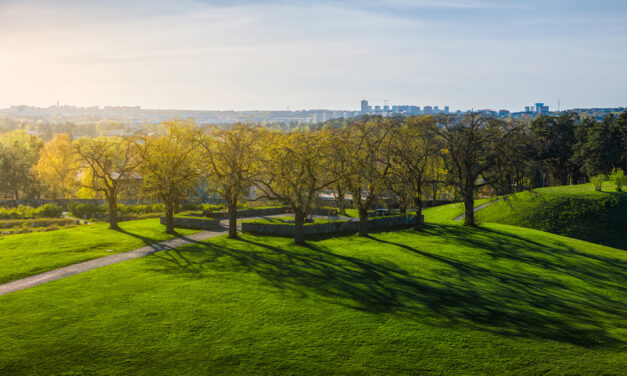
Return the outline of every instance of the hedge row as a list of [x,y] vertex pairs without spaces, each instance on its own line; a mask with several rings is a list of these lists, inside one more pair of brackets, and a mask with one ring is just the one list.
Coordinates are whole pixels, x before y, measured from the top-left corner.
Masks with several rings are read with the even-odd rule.
[[31,206],[20,205],[15,208],[10,208],[0,207],[0,219],[6,220],[7,219],[22,219],[45,218],[60,218],[63,212],[63,208],[57,205],[49,203],[36,208],[30,207]]
[[60,226],[64,226],[74,224],[75,220],[67,218],[34,218],[32,219],[18,219],[0,220],[0,228],[4,229],[8,228],[21,227],[39,227]]

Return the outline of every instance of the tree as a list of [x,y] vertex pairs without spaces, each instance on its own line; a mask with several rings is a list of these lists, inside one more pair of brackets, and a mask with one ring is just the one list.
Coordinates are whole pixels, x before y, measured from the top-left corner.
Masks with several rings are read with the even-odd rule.
[[582,170],[587,176],[591,177],[601,173],[606,174],[610,172],[613,168],[621,167],[621,162],[624,152],[622,143],[623,143],[620,127],[620,123],[613,114],[608,114],[600,123],[592,119],[585,119],[577,130],[576,135],[578,139],[578,143],[574,146],[574,154],[572,160],[580,165]]
[[350,152],[348,145],[346,141],[349,136],[349,129],[344,127],[340,128],[328,126],[330,124],[326,122],[324,129],[328,130],[329,134],[328,143],[330,150],[329,157],[328,172],[333,176],[338,177],[332,187],[337,201],[339,214],[345,216],[346,212],[347,177]]
[[39,186],[31,169],[33,165],[37,162],[39,155],[39,151],[43,145],[42,140],[35,136],[29,134],[23,130],[18,130],[0,135],[0,191],[7,193],[11,193],[15,199],[19,199],[22,192],[27,196],[32,197],[39,195]]
[[139,165],[138,146],[134,138],[124,137],[100,137],[94,139],[82,138],[75,141],[73,147],[78,159],[82,174],[89,176],[89,180],[81,179],[81,185],[85,188],[95,192],[103,193],[108,203],[109,211],[109,225],[111,229],[119,230],[117,215],[117,198],[126,183],[131,179],[138,178],[135,174]]
[[572,177],[578,170],[578,166],[572,163],[572,158],[576,141],[575,132],[575,126],[576,114],[564,112],[559,117],[549,116],[541,116],[535,119],[532,123],[532,129],[535,135],[537,142],[538,153],[537,158],[544,163],[551,177],[562,185],[568,184]]
[[433,117],[412,117],[405,120],[392,129],[390,146],[391,150],[391,166],[389,176],[394,181],[391,185],[393,191],[403,200],[403,196],[410,196],[416,208],[416,215],[415,230],[421,230],[423,225],[422,221],[423,191],[430,178],[429,174],[433,160],[439,158],[437,155],[440,149],[433,128]]
[[258,133],[256,129],[246,124],[237,124],[229,130],[225,130],[215,127],[207,134],[201,133],[197,139],[205,152],[203,157],[207,162],[215,191],[226,201],[229,217],[229,238],[237,238],[237,207],[239,199],[249,191],[255,174],[255,167],[258,161],[256,149],[258,144]]
[[44,146],[40,151],[38,163],[32,168],[39,180],[45,183],[54,198],[69,198],[77,183],[76,181],[78,165],[70,137],[66,134],[57,134],[48,142]]
[[325,140],[328,139],[328,132],[324,130],[317,131],[282,133],[270,131],[262,132],[262,143],[264,147],[260,152],[259,173],[254,182],[267,198],[281,201],[291,206],[295,217],[295,233],[294,240],[296,244],[304,244],[304,223],[305,217],[310,211],[320,191],[334,183],[339,177],[329,175],[327,168],[330,150]]
[[149,197],[159,198],[165,204],[166,233],[176,234],[174,227],[174,212],[180,200],[186,197],[192,189],[198,186],[202,178],[199,154],[196,148],[196,134],[194,125],[192,121],[172,121],[164,123],[167,128],[167,134],[162,136],[151,136],[144,138],[139,148],[141,159],[140,170],[144,181],[143,189]]
[[448,171],[448,181],[457,191],[463,199],[465,207],[464,225],[475,226],[474,213],[474,196],[477,189],[490,183],[486,179],[490,171],[506,160],[510,153],[507,149],[509,138],[516,129],[516,125],[508,124],[496,119],[491,119],[477,113],[472,113],[462,118],[447,116],[439,117],[437,122],[432,129],[440,137],[444,147],[442,155],[446,163]]
[[372,117],[355,120],[349,125],[349,133],[345,142],[349,149],[346,179],[347,187],[353,198],[353,204],[358,210],[360,222],[359,227],[359,236],[368,236],[368,226],[367,222],[368,210],[376,199],[386,188],[386,177],[390,168],[390,135],[391,127],[390,120],[379,117]]

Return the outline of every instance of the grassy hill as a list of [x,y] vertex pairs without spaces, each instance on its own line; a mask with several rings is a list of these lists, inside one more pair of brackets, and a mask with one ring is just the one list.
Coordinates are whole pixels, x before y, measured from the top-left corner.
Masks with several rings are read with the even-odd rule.
[[589,241],[622,249],[627,249],[627,192],[617,192],[606,183],[603,193],[595,191],[590,183],[581,185],[544,188],[512,195],[501,201],[485,208],[477,212],[477,218],[479,222],[490,222],[508,224],[536,229]]
[[0,374],[134,375],[209,374],[505,374],[531,375],[592,374],[618,375],[627,368],[627,307],[626,276],[627,256],[616,249],[524,228],[495,224],[476,229],[443,222],[428,225],[422,234],[409,230],[374,233],[371,238],[348,236],[310,241],[307,247],[293,245],[291,239],[244,235],[240,241],[222,237],[95,270],[0,297]]

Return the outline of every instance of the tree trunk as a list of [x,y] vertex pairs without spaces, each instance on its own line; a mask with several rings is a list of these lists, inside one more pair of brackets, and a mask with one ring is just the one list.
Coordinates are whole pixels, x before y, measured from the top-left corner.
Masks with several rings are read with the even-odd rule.
[[359,236],[368,236],[368,222],[367,224],[368,217],[367,208],[365,207],[360,207],[359,210]]
[[109,210],[109,227],[110,229],[119,230],[117,211],[117,201],[115,195],[109,194],[108,193],[107,198]]
[[473,194],[472,192],[470,193],[466,193],[464,196],[465,214],[464,221],[464,225],[471,226],[475,226],[474,213],[474,201]]
[[338,193],[338,204],[339,214],[343,216],[346,216],[345,191],[340,187],[338,185],[337,189]]
[[423,227],[422,208],[422,201],[420,198],[416,197],[415,196],[414,201],[414,202],[416,206],[416,218],[414,226],[415,231],[422,231]]
[[299,208],[294,208],[295,222],[294,242],[297,244],[305,244],[304,233],[304,224],[305,214],[302,207],[297,207]]
[[238,238],[237,231],[237,201],[228,204],[229,227],[229,233],[228,237],[234,239],[234,238]]
[[174,204],[166,204],[165,212],[166,220],[166,233],[172,234],[176,234],[176,232],[174,228],[173,218],[174,214]]

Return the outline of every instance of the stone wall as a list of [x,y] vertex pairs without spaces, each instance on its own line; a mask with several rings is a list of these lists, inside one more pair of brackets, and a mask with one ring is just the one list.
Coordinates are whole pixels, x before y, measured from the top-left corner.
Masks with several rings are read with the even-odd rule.
[[[340,221],[336,222],[316,224],[315,223],[304,225],[304,234],[307,236],[340,233],[353,233],[359,231],[359,221]],[[242,232],[265,235],[282,236],[294,236],[295,225],[279,224],[253,223],[248,223],[244,222],[242,225]],[[380,217],[368,219],[368,229],[381,229],[413,225],[415,218],[406,216],[392,216],[390,217]]]
[[[285,207],[272,208],[258,209],[241,209],[237,211],[238,218],[253,217],[273,215],[288,213],[292,212],[291,211],[290,207],[285,206]],[[221,211],[215,212],[207,211],[203,211],[203,215],[206,216],[218,219],[228,219],[228,211]]]
[[[173,219],[175,227],[182,228],[212,230],[220,228],[219,220],[214,219],[186,217],[174,217]],[[160,222],[162,225],[166,225],[166,216],[160,217]]]

